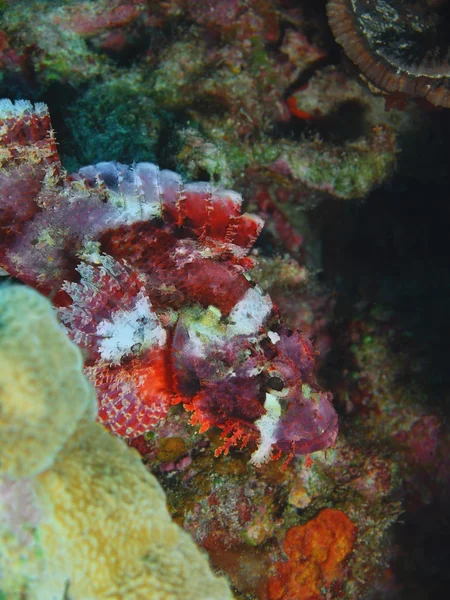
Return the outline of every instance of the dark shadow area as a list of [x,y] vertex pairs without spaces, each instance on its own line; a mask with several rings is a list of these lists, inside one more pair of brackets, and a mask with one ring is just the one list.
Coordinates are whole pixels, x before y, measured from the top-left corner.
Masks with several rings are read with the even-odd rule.
[[403,583],[403,589],[397,593],[394,600],[433,600],[447,597],[450,581],[450,571],[448,567],[448,560],[450,544],[450,510],[447,497],[446,501],[435,502],[414,513],[408,512],[393,527],[393,536],[397,549],[397,556],[391,566]]
[[321,138],[326,142],[330,141],[334,143],[342,143],[355,140],[363,136],[368,134],[367,122],[365,118],[367,107],[355,100],[342,103],[337,109],[325,117],[314,121],[314,131],[320,134]]
[[450,384],[450,370],[448,366],[448,337],[450,333],[450,288],[448,220],[449,216],[447,180],[433,183],[420,181],[398,175],[390,188],[377,190],[363,203],[324,202],[317,210],[323,220],[322,238],[323,242],[324,277],[338,292],[337,316],[344,319],[351,317],[355,303],[363,302],[370,306],[380,304],[392,310],[398,323],[411,334],[414,347],[419,348],[428,366],[426,371],[427,379],[423,384],[439,403],[444,400],[443,395]]
[[[318,206],[312,214],[314,222],[319,224],[323,253],[323,281],[336,291],[335,337],[348,335],[348,323],[379,305],[389,312],[393,321],[403,333],[404,348],[391,348],[393,355],[404,350],[411,356],[411,365],[418,361],[424,368],[412,374],[430,411],[450,415],[450,375],[448,342],[450,335],[450,245],[449,220],[450,159],[446,148],[450,139],[450,114],[438,110],[424,114],[420,129],[414,138],[404,140],[396,174],[389,185],[375,191],[363,202],[348,202],[331,199]],[[392,546],[395,558],[391,566],[400,588],[381,597],[393,600],[432,600],[446,596],[450,580],[448,565],[450,538],[449,482],[440,481],[428,504],[417,509],[407,500],[404,513],[392,529]],[[339,353],[339,343],[330,356],[324,371],[327,386],[335,390],[345,368],[351,369],[351,353],[345,353],[345,339]],[[345,417],[341,426],[346,427]]]

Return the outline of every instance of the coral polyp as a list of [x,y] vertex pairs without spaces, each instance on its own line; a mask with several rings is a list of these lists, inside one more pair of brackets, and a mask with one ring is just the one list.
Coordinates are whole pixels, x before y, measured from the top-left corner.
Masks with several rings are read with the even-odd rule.
[[133,439],[159,425],[167,416],[171,405],[181,403],[191,414],[191,423],[200,426],[200,433],[218,426],[223,442],[215,454],[227,453],[232,446],[252,447],[251,462],[257,466],[283,453],[289,458],[332,446],[337,436],[337,417],[331,403],[331,394],[320,391],[314,378],[314,354],[310,341],[302,334],[285,328],[270,298],[250,278],[247,272],[256,263],[247,254],[264,224],[259,217],[241,212],[242,198],[236,192],[217,189],[207,183],[184,183],[179,175],[150,163],[139,163],[130,167],[116,162],[104,162],[83,168],[68,177],[54,155],[54,144],[46,107],[2,101],[0,119],[2,142],[7,152],[1,173],[3,190],[25,187],[27,194],[14,196],[18,219],[12,220],[9,208],[11,194],[2,193],[1,227],[10,229],[1,244],[2,266],[12,275],[51,295],[71,338],[86,350],[86,373],[96,387],[99,400],[99,418],[113,433]]

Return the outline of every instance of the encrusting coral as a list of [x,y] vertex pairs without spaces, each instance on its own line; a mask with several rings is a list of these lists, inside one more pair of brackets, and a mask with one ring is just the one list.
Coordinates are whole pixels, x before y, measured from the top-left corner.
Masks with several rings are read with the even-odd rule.
[[2,365],[0,376],[0,452],[1,464],[0,487],[0,596],[13,600],[55,600],[69,597],[73,600],[126,599],[135,600],[177,599],[231,600],[233,596],[225,579],[216,577],[210,570],[206,556],[201,553],[187,534],[172,522],[165,504],[165,496],[157,481],[140,462],[138,454],[93,421],[94,393],[83,374],[81,354],[68,339],[52,313],[51,304],[32,289],[13,285],[0,288],[0,354]]
[[333,586],[337,588],[345,573],[345,563],[352,550],[358,530],[345,513],[338,510],[326,508],[305,525],[295,526],[288,530],[283,546],[283,549],[289,560],[275,564],[276,573],[271,579],[269,585],[269,600],[322,600],[323,597],[319,590]]

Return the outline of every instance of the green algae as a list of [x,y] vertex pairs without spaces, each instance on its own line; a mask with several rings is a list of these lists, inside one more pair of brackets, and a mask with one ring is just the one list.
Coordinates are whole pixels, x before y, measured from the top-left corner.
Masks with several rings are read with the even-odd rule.
[[160,134],[162,121],[152,98],[145,94],[145,86],[135,74],[131,73],[118,78],[90,88],[69,107],[69,117],[66,122],[72,133],[73,154],[67,150],[64,157],[64,164],[76,168],[84,164],[90,164],[103,160],[117,160],[123,162],[156,161],[156,147]]

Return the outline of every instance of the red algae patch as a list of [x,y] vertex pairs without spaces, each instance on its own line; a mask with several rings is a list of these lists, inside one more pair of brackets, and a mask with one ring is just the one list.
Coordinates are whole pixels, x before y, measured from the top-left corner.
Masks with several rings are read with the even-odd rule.
[[321,600],[326,597],[321,593],[322,589],[337,585],[344,579],[346,562],[353,548],[357,532],[357,528],[345,513],[340,510],[325,508],[316,517],[304,525],[294,526],[288,530],[283,546],[284,551],[288,558],[287,562],[279,562],[275,564],[275,573],[269,581],[268,598],[272,600]]

